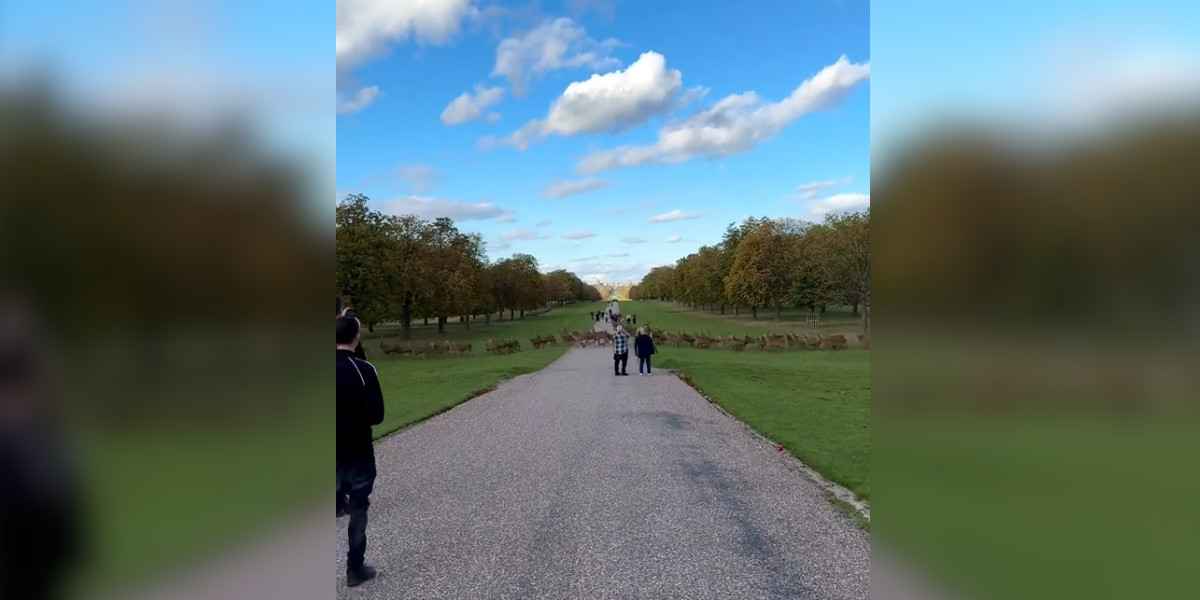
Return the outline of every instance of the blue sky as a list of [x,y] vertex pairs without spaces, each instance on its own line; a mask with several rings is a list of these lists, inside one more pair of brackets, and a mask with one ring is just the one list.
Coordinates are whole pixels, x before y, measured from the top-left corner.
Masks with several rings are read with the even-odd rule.
[[611,281],[635,280],[652,266],[668,263],[718,239],[727,224],[752,215],[817,219],[826,210],[864,205],[869,191],[869,14],[866,2],[835,1],[756,3],[750,8],[730,3],[603,2],[594,0],[509,4],[446,0],[420,12],[403,3],[354,0],[338,5],[337,193],[365,192],[380,210],[454,216],[463,229],[481,233],[493,259],[519,252],[534,254],[545,269],[564,267],[586,277]]

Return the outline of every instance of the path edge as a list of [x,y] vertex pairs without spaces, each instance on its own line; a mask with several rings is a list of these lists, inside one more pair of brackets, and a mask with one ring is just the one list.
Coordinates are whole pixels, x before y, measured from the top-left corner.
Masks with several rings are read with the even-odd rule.
[[[782,458],[786,465],[814,483],[823,490],[834,506],[841,509],[851,511],[864,521],[869,529],[871,518],[870,502],[860,498],[849,489],[827,478],[787,450]],[[745,430],[773,448],[783,448],[780,444],[757,430],[725,409],[721,404],[702,389],[683,371],[676,369],[664,369],[692,389],[720,412],[738,424]]]

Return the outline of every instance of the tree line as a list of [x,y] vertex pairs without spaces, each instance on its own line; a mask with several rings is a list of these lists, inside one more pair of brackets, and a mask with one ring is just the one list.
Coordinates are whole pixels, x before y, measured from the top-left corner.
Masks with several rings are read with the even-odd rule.
[[366,195],[352,193],[336,206],[336,294],[350,302],[368,330],[383,322],[398,321],[407,337],[414,319],[436,319],[439,332],[443,332],[450,317],[456,317],[467,327],[480,315],[489,323],[493,313],[502,320],[507,310],[509,319],[524,318],[526,311],[544,308],[550,304],[600,300],[599,291],[564,269],[542,274],[533,255],[519,254],[492,262],[487,257],[485,245],[479,235],[461,232],[450,218],[427,220],[411,215],[388,215],[369,208]]
[[702,247],[696,252],[678,260],[675,265],[653,268],[630,293],[632,299],[656,299],[681,302],[693,307],[738,311],[747,306],[756,320],[760,309],[774,309],[778,316],[784,307],[798,307],[821,313],[832,303],[851,306],[855,314],[861,314],[865,331],[870,327],[870,273],[869,212],[827,215],[823,223],[810,223],[792,219],[750,218],[740,224],[729,224],[720,244]]

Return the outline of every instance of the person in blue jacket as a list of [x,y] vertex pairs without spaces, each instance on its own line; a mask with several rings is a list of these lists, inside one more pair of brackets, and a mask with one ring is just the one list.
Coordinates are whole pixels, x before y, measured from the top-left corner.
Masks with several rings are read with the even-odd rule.
[[634,342],[635,355],[639,358],[639,374],[647,375],[651,375],[651,356],[657,351],[652,338],[648,333],[646,326],[639,329]]

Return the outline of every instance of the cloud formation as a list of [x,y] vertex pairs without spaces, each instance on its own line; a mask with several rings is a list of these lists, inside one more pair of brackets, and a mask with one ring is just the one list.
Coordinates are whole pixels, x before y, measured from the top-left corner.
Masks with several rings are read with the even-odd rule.
[[512,216],[512,211],[504,209],[490,202],[471,203],[445,199],[412,195],[387,202],[383,206],[383,212],[395,215],[413,215],[427,219],[433,219],[441,217],[448,217],[458,221],[485,220],[495,220]]
[[621,239],[622,243],[631,244],[641,244],[648,243],[646,239],[638,237],[625,237]]
[[602,180],[589,178],[580,180],[566,181],[557,181],[552,183],[543,190],[543,196],[550,198],[560,199],[570,196],[597,190],[602,189],[608,186],[607,182]]
[[669,237],[665,240],[668,243],[678,243],[683,241],[683,237],[677,234]]
[[535,227],[539,227],[538,228],[550,226],[552,223],[552,221],[548,219],[543,219],[545,220],[538,221],[535,225]]
[[526,229],[519,228],[505,232],[501,235],[501,239],[507,242],[518,241],[529,241],[549,239],[550,236]]
[[524,96],[531,78],[559,69],[586,67],[597,70],[616,67],[621,63],[610,55],[612,50],[621,43],[612,38],[599,42],[589,37],[584,29],[567,17],[546,21],[536,28],[520,36],[505,38],[497,47],[495,64],[491,74],[495,77],[501,76],[508,79],[515,95]]
[[435,45],[444,44],[458,32],[463,19],[476,11],[470,0],[434,0],[412,1],[377,0],[338,0],[336,7],[336,21],[335,44],[337,70],[339,75],[382,53],[394,42],[412,39],[419,43]]
[[667,112],[677,104],[677,97],[682,86],[682,76],[679,70],[667,69],[664,56],[655,52],[645,52],[626,69],[603,74],[594,74],[589,79],[571,83],[552,104],[545,118],[530,121],[500,142],[523,150],[536,140],[551,135],[570,136],[587,133],[614,132],[625,130],[643,123],[655,116]]
[[788,125],[805,115],[832,106],[846,96],[856,86],[869,78],[870,65],[851,63],[844,55],[799,85],[788,97],[774,103],[762,101],[754,91],[727,96],[708,109],[700,112],[685,120],[664,126],[654,144],[641,146],[625,146],[588,155],[577,166],[578,172],[591,174],[611,169],[649,164],[667,164],[682,163],[697,157],[718,158],[745,151],[772,137]]
[[[441,121],[445,124],[451,126],[457,125],[484,117],[487,109],[501,101],[505,91],[500,87],[487,87],[481,84],[477,84],[474,89],[474,93],[464,92],[449,103],[441,114]],[[490,114],[489,119],[494,115],[498,118],[495,112]]]
[[870,206],[870,198],[868,194],[860,193],[843,193],[827,197],[814,204],[810,209],[810,216],[819,220],[830,214],[862,211]]
[[677,209],[665,213],[653,216],[649,220],[650,224],[664,223],[695,219],[701,218],[702,214],[687,212]]
[[339,92],[337,104],[337,114],[351,114],[362,110],[374,102],[380,94],[380,89],[376,85],[362,88],[348,98],[344,98]]
[[596,236],[594,232],[584,230],[567,233],[563,235],[563,239],[572,240],[580,240],[592,238]]
[[850,181],[850,177],[845,177],[841,179],[831,180],[819,180],[805,183],[796,187],[797,197],[802,200],[810,200],[815,198],[822,192],[840,185],[844,185]]

